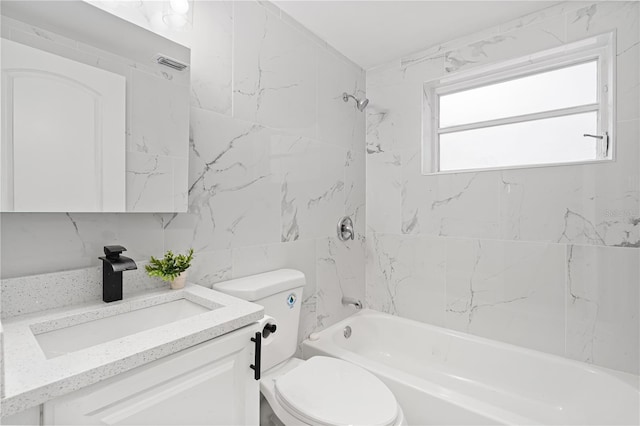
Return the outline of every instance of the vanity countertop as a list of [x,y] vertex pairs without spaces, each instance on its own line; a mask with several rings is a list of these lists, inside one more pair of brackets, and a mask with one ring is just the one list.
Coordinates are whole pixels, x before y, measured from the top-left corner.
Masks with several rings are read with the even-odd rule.
[[[100,301],[40,312],[2,320],[4,350],[3,354],[5,395],[1,402],[2,416],[10,415],[140,366],[248,325],[263,318],[263,307],[198,285],[188,284],[181,290],[161,290],[127,297],[123,300],[106,304]],[[163,325],[60,355],[48,358],[36,339],[36,335],[117,315],[180,300],[182,299],[196,303],[211,310]]]

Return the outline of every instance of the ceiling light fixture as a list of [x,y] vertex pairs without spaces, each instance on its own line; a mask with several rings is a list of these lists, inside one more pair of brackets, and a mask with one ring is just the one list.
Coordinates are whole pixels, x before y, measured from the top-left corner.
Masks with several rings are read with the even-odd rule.
[[189,0],[169,0],[164,3],[163,12],[163,20],[165,24],[172,28],[179,29],[184,29],[191,24],[192,7],[191,9]]

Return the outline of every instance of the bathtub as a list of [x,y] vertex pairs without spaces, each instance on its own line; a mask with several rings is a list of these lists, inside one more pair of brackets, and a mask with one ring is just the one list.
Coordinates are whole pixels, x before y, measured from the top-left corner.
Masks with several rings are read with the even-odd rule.
[[[552,424],[601,425],[626,424],[640,424],[640,394],[637,376],[596,367],[556,356],[441,328],[365,309],[347,319],[313,335],[302,343],[304,358],[320,355],[340,358],[364,367],[382,379],[396,396],[410,425]],[[346,338],[344,330],[348,326],[351,330],[350,338]]]

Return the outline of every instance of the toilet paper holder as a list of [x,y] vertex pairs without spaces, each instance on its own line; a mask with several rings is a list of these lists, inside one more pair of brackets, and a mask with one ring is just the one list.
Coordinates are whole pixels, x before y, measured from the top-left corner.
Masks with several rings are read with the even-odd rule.
[[271,334],[275,333],[277,329],[277,325],[276,324],[268,323],[263,327],[262,333],[262,337],[265,338],[266,338]]
[[264,316],[263,319],[258,322],[259,326],[262,326],[261,331],[256,332],[254,338],[253,336],[250,340],[255,343],[255,354],[254,363],[250,365],[250,368],[254,370],[254,380],[260,380],[261,368],[261,358],[262,340],[268,338],[271,334],[275,333],[277,329],[277,325],[271,321],[275,321],[274,319],[268,316]]
[[263,343],[267,344],[272,340],[268,338],[277,331],[277,324],[275,319],[268,315],[264,315],[262,319],[258,321],[258,329],[261,333],[263,340],[267,340]]

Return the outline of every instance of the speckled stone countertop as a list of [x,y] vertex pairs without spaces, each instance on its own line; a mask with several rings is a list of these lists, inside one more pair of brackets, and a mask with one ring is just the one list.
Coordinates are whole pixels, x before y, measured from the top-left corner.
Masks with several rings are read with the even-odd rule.
[[[182,290],[160,290],[127,297],[122,301],[106,304],[101,301],[88,303],[10,318],[2,321],[4,351],[3,355],[5,395],[1,402],[2,416],[10,415],[169,355],[253,323],[263,317],[263,307],[201,286],[189,284]],[[70,326],[181,299],[186,299],[212,310],[131,335],[52,358],[46,358],[34,335]]]
[[[0,280],[1,309],[0,314],[3,320],[13,317],[101,300],[102,296],[102,266],[96,266],[87,268],[11,278]],[[138,293],[155,291],[167,287],[167,283],[157,278],[148,276],[144,267],[148,262],[137,260],[138,269],[123,274],[123,290],[125,299]]]

